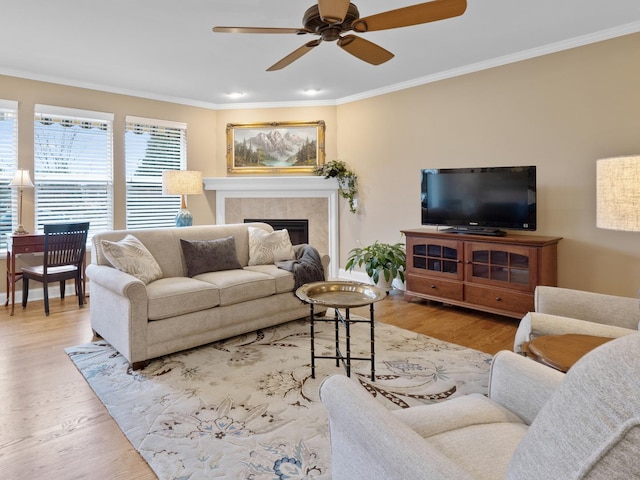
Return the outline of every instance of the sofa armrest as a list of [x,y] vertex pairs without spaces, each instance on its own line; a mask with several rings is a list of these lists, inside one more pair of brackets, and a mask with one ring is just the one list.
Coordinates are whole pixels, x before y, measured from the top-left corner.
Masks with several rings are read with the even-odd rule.
[[535,312],[530,312],[521,319],[515,335],[514,344],[514,352],[519,353],[523,353],[522,344],[538,337],[546,335],[581,334],[612,338],[616,338],[638,332],[631,329],[561,316]]
[[[328,279],[329,266],[330,262],[330,256],[327,254],[322,254],[318,252],[320,259],[324,272],[325,279]],[[293,246],[294,251],[297,257],[299,254],[300,249],[304,247],[306,245],[304,244],[298,244]]]
[[90,264],[87,267],[87,275],[90,280],[90,310],[91,326],[95,333],[101,336],[125,357],[134,367],[147,359],[147,346],[148,300],[145,284],[137,278],[109,266]]
[[535,291],[535,311],[537,312],[573,318],[586,321],[637,330],[640,322],[640,311],[638,299],[570,289],[545,286],[538,286]]
[[[142,300],[146,301],[146,288],[143,282],[135,277],[110,266],[99,265],[91,263],[87,266],[86,273],[91,283],[98,284],[114,293],[128,298],[137,297],[136,301]],[[144,294],[144,298],[140,297]]]
[[500,404],[520,417],[525,423],[530,424],[564,377],[563,373],[530,359],[509,351],[502,351],[494,356],[491,369],[489,389],[489,398]]
[[372,479],[407,480],[449,479],[464,480],[470,479],[469,475],[442,454],[434,449],[418,434],[370,396],[371,395],[354,381],[343,375],[333,375],[323,381],[320,393],[321,399],[329,414],[332,457],[332,479],[337,480],[368,480]]

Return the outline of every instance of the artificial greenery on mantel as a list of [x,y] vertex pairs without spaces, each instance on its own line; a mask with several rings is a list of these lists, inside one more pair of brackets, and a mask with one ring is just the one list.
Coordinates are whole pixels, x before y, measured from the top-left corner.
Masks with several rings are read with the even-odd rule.
[[356,202],[357,190],[357,175],[349,169],[344,161],[336,160],[332,160],[316,167],[316,174],[325,178],[337,178],[339,188],[339,192],[342,197],[348,200],[350,212],[355,214],[357,210]]

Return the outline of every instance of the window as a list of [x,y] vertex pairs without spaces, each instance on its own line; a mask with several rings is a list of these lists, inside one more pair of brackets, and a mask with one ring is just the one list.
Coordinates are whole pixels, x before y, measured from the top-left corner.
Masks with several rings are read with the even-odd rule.
[[181,202],[180,197],[175,195],[167,196],[162,194],[162,170],[186,170],[186,124],[127,116],[125,132],[126,182],[126,229],[138,228],[175,227],[175,217],[179,210]]
[[7,236],[11,234],[17,225],[16,213],[16,195],[9,186],[17,166],[17,102],[0,100],[0,247],[2,251],[6,251],[7,241]]
[[36,220],[37,230],[42,230],[45,223],[76,221],[90,221],[90,236],[96,232],[113,228],[113,155],[112,151],[113,139],[113,114],[92,112],[36,104],[34,131],[34,173]]

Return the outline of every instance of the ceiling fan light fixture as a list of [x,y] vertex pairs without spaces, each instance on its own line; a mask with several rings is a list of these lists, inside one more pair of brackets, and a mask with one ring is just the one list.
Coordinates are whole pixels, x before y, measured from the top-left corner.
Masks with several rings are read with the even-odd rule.
[[347,13],[350,4],[350,0],[319,0],[318,5],[319,13],[322,20],[327,23],[338,24],[343,22]]

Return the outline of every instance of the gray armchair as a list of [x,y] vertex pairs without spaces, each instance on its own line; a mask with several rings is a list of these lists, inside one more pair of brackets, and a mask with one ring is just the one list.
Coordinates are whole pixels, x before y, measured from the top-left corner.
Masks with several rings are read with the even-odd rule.
[[584,356],[566,375],[512,352],[500,352],[493,360],[488,398],[477,394],[460,397],[439,403],[391,411],[380,404],[366,391],[347,377],[338,375],[327,378],[321,386],[321,398],[329,413],[333,480],[418,480],[433,479],[444,480],[499,479],[520,480],[625,479],[640,478],[640,354],[640,335],[631,335],[607,343]]
[[548,286],[538,286],[535,291],[535,311],[527,313],[520,322],[514,339],[514,351],[522,354],[522,344],[542,335],[581,334],[615,338],[633,333],[638,333],[640,318],[640,306],[638,299]]

